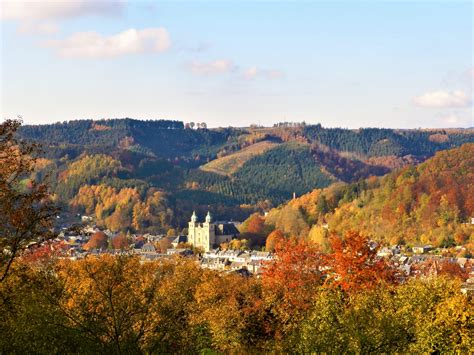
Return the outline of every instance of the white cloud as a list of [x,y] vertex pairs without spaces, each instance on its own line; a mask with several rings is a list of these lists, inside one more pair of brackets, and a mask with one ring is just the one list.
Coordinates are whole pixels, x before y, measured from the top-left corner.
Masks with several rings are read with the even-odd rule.
[[87,15],[115,15],[120,14],[126,1],[116,0],[50,0],[46,1],[42,0],[31,0],[27,1],[21,0],[17,1],[13,0],[9,0],[0,2],[0,18],[6,20],[37,20],[60,19],[69,18]]
[[218,75],[234,73],[240,78],[246,80],[251,80],[259,78],[273,79],[280,78],[284,75],[281,71],[260,69],[255,66],[249,67],[246,69],[241,70],[233,61],[226,59],[222,59],[209,62],[194,62],[187,66],[193,74],[203,76]]
[[459,90],[450,92],[448,91],[439,90],[439,91],[428,92],[420,96],[413,98],[413,103],[418,106],[422,107],[443,108],[464,107],[468,107],[471,103],[471,98],[464,92]]
[[204,63],[198,62],[194,62],[190,64],[190,69],[193,74],[200,75],[211,75],[224,74],[229,73],[236,70],[236,67],[232,61],[225,59],[216,60],[211,62]]
[[55,48],[60,56],[76,58],[106,58],[115,57],[128,54],[135,54],[149,52],[161,53],[165,51],[169,48],[171,43],[168,32],[165,28],[150,28],[141,30],[131,29],[110,36],[104,36],[95,32],[79,32],[74,34],[67,38],[59,40],[51,40],[43,42],[43,46]]
[[55,34],[59,32],[59,27],[57,24],[49,22],[24,22],[17,28],[17,32],[21,34],[31,34],[48,35]]

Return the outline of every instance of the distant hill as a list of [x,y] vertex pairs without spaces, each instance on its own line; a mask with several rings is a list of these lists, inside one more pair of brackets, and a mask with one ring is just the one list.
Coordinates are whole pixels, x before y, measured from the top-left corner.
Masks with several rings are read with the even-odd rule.
[[287,233],[323,240],[328,235],[323,225],[327,225],[329,231],[343,233],[349,230],[356,230],[377,240],[384,241],[388,244],[405,243],[412,244],[430,244],[436,246],[448,246],[469,244],[472,252],[474,245],[474,226],[469,223],[474,215],[474,144],[469,143],[457,148],[439,152],[432,158],[416,167],[410,166],[379,178],[374,177],[351,184],[338,183],[325,189],[317,189],[301,197],[270,211],[265,222]]
[[[335,182],[353,183],[373,175],[380,176],[392,170],[424,161],[438,151],[455,147],[467,142],[474,142],[474,130],[415,130],[365,129],[353,130],[334,128],[325,128],[320,125],[294,125],[290,127],[195,129],[186,128],[183,122],[167,120],[144,121],[127,119],[83,120],[36,126],[23,126],[19,133],[22,138],[40,143],[43,147],[42,162],[37,173],[39,177],[48,176],[57,199],[64,209],[79,213],[90,213],[100,216],[100,223],[119,229],[127,228],[133,220],[138,221],[132,229],[161,230],[171,225],[184,226],[192,210],[205,213],[209,208],[217,218],[242,219],[255,210],[261,210],[288,201],[295,192],[299,196],[317,188],[324,188]],[[147,209],[152,218],[139,223],[138,211]],[[89,193],[89,201],[78,195]],[[152,217],[161,214],[163,219]],[[156,192],[160,192],[158,203]]]

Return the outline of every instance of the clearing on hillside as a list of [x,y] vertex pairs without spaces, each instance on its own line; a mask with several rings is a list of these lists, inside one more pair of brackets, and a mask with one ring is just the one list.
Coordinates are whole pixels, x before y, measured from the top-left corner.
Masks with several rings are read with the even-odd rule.
[[247,162],[247,161],[255,156],[262,154],[271,149],[279,145],[280,144],[268,141],[262,141],[251,145],[241,150],[229,155],[213,160],[206,164],[200,167],[201,170],[215,173],[223,175],[230,175],[234,173]]

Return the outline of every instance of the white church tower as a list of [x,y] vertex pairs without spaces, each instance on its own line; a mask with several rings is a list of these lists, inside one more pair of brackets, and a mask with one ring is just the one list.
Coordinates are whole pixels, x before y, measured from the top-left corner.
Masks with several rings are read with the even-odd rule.
[[188,226],[188,242],[194,246],[202,249],[206,252],[213,248],[216,242],[215,233],[215,226],[212,222],[212,218],[209,212],[208,212],[204,223],[198,223],[196,215],[194,211]]

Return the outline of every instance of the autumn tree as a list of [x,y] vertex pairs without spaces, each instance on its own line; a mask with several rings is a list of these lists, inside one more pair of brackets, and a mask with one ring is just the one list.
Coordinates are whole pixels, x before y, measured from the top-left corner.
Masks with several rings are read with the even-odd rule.
[[34,168],[36,159],[35,155],[38,150],[37,146],[18,140],[16,133],[21,124],[20,120],[7,120],[0,125],[0,262],[0,283],[6,278],[14,260],[31,242],[40,242],[53,236],[51,230],[57,210],[53,205],[46,185],[41,182],[30,178]]
[[97,231],[90,237],[89,241],[85,244],[83,248],[86,250],[101,249],[106,249],[108,246],[108,239],[107,235],[103,232],[101,231]]
[[265,229],[264,218],[258,213],[254,213],[245,221],[240,228],[241,233],[241,237],[249,240],[249,246],[263,246],[265,243]]
[[265,265],[262,276],[263,293],[266,304],[271,309],[277,320],[274,325],[276,336],[280,337],[294,330],[298,323],[304,316],[306,310],[310,307],[313,295],[323,282],[324,272],[322,268],[322,256],[319,248],[314,244],[303,239],[290,238],[287,242],[276,245],[276,258]]
[[392,268],[382,259],[377,258],[377,248],[370,246],[369,239],[356,232],[349,232],[342,238],[334,234],[330,240],[332,252],[325,257],[327,266],[329,270],[327,274],[326,285],[333,287],[341,287],[344,291],[351,292],[374,287],[381,282],[393,282],[395,274]]
[[56,257],[64,255],[68,248],[68,246],[64,240],[58,241],[50,240],[45,242],[31,246],[23,252],[22,257],[22,261],[29,264],[40,265],[45,264],[54,263]]
[[244,239],[240,239],[234,238],[236,239],[232,239],[228,244],[228,249],[235,250],[247,250],[248,248],[248,240]]
[[256,213],[249,217],[249,218],[246,224],[246,230],[244,230],[248,233],[255,234],[260,234],[263,232],[264,228],[264,219],[257,213]]
[[116,257],[106,255],[99,257],[92,257],[79,261],[72,262],[66,261],[59,263],[56,271],[60,279],[69,281],[61,285],[61,298],[55,303],[68,320],[64,326],[82,328],[83,335],[96,343],[101,344],[104,351],[118,353],[137,352],[142,345],[142,339],[147,336],[158,320],[151,311],[157,296],[160,274],[156,269],[157,264],[140,265],[139,258],[121,257]]
[[122,250],[124,249],[128,249],[130,245],[130,241],[128,240],[127,235],[123,233],[119,233],[119,234],[112,238],[112,245],[113,249],[118,249]]
[[459,281],[442,277],[414,278],[401,285],[379,285],[373,288],[364,289],[348,296],[342,289],[326,288],[319,290],[310,309],[296,331],[286,340],[287,348],[299,353],[453,353],[467,353],[472,346],[472,338],[471,334],[473,305],[468,296],[461,294]]
[[202,274],[200,282],[195,291],[195,299],[196,311],[192,318],[192,323],[206,329],[210,334],[209,338],[210,342],[209,347],[227,353],[242,353],[249,349],[263,349],[268,336],[265,327],[265,310],[263,306],[261,295],[261,288],[259,282],[253,278],[244,278],[235,274],[221,275],[217,273],[207,271]]
[[158,242],[161,253],[166,253],[168,249],[169,249],[172,247],[172,243],[169,237],[164,237]]
[[277,245],[285,240],[285,236],[281,230],[277,229],[275,230],[269,234],[266,240],[266,244],[265,246],[266,250],[270,252],[274,252]]

